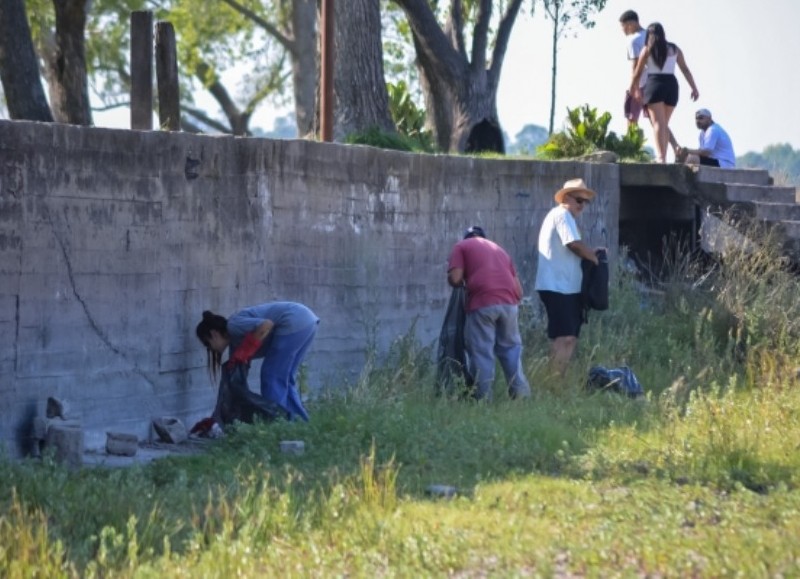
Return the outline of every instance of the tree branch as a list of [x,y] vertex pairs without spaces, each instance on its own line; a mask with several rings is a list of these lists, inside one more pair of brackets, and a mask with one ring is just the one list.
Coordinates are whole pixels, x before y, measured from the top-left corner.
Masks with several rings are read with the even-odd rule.
[[294,54],[297,49],[294,39],[290,38],[283,33],[275,26],[235,0],[221,0],[223,2],[242,15],[251,20],[266,31],[269,35],[273,37],[288,51]]
[[492,0],[480,0],[479,10],[477,20],[474,28],[473,37],[471,63],[471,67],[473,71],[482,71],[486,69],[486,53],[488,33],[492,11]]
[[[231,134],[231,129],[220,122],[210,117],[203,111],[194,107],[182,106],[182,110],[193,117],[199,120],[204,124],[224,134]],[[194,132],[203,132],[199,128]]]
[[451,44],[445,33],[438,23],[426,0],[393,0],[404,10],[419,47],[423,50],[428,60],[435,69],[434,73],[445,78],[453,79],[466,65],[466,61]]
[[463,9],[461,0],[451,0],[450,16],[449,16],[447,33],[456,49],[466,62],[467,56],[463,32],[464,25],[463,14]]
[[[198,63],[195,74],[200,79],[220,105],[223,111],[230,123],[231,127],[235,126],[234,119],[239,117],[241,113],[238,107],[230,96],[227,90],[219,80],[216,74],[208,63],[202,61]],[[210,74],[213,79],[211,83],[207,82]]]
[[490,81],[494,84],[498,83],[500,77],[504,59],[512,29],[521,6],[523,0],[512,0],[507,7],[507,9],[501,20],[496,37],[492,56],[492,60],[490,70]]

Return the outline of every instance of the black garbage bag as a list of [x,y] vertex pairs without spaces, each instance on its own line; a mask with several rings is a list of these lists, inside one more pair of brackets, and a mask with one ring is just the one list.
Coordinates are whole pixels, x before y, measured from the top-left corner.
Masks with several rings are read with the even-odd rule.
[[436,395],[449,395],[453,394],[457,385],[463,383],[467,390],[473,386],[474,380],[469,370],[467,352],[466,354],[464,331],[466,316],[465,304],[466,300],[466,290],[462,285],[452,290],[439,338],[437,360]]
[[249,366],[245,364],[226,363],[222,366],[217,401],[212,417],[216,422],[222,425],[227,425],[237,420],[251,424],[256,416],[266,421],[273,421],[280,417],[285,416],[285,412],[275,404],[249,389],[247,381]]

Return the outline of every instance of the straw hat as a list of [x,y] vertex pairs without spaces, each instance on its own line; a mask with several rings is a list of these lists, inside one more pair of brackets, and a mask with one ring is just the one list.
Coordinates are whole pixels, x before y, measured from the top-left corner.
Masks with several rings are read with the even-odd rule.
[[582,192],[584,197],[591,200],[595,197],[596,192],[587,187],[583,179],[579,178],[572,179],[565,182],[563,188],[556,192],[554,196],[555,201],[560,204],[564,202],[564,197],[569,194],[578,192]]

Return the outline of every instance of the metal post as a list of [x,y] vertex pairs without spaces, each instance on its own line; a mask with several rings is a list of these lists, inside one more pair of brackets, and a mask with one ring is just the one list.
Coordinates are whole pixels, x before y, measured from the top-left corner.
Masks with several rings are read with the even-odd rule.
[[325,142],[331,142],[333,137],[333,118],[334,96],[333,84],[334,52],[334,0],[322,0],[321,53],[321,66],[320,123],[320,139]]

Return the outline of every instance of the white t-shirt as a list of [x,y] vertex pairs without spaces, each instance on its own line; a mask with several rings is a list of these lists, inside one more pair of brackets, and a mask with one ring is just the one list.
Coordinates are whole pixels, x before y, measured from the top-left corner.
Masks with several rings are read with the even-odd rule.
[[[646,35],[646,29],[640,29],[640,30],[631,34],[626,36],[627,50],[627,54],[628,60],[637,61],[641,52],[644,47]],[[640,86],[644,86],[647,79],[646,69],[640,78]]]
[[581,235],[573,215],[564,207],[559,205],[548,212],[542,224],[538,242],[538,262],[535,286],[536,290],[552,291],[564,294],[576,294],[581,292],[582,274],[581,259],[567,247],[567,244],[581,240]]
[[713,123],[704,131],[700,131],[699,136],[699,148],[712,151],[711,157],[718,160],[721,168],[731,168],[735,167],[735,156],[730,137],[718,124]]
[[648,59],[647,66],[647,70],[649,74],[674,74],[677,61],[678,51],[677,47],[673,47],[668,45],[667,56],[663,65],[663,67],[659,68],[654,59],[651,53]]

